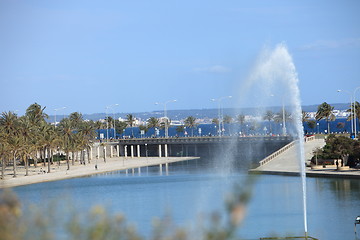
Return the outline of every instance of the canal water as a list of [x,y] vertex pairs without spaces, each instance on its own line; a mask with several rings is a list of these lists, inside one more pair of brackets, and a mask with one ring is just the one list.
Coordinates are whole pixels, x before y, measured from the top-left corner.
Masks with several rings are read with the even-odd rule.
[[[21,200],[25,212],[32,204],[42,209],[51,202],[57,202],[63,205],[68,205],[80,212],[84,210],[88,211],[94,205],[102,205],[111,213],[123,213],[128,221],[134,224],[139,232],[146,237],[151,235],[152,229],[152,222],[155,217],[161,218],[169,215],[176,226],[189,228],[194,230],[209,219],[213,213],[225,214],[225,201],[233,192],[235,184],[243,185],[249,176],[244,172],[239,171],[226,174],[217,171],[203,160],[171,165],[168,174],[164,171],[160,174],[159,169],[155,167],[141,169],[141,174],[137,173],[127,175],[123,172],[117,172],[89,177],[22,186],[13,189]],[[300,177],[263,175],[257,176],[251,187],[252,192],[250,200],[246,208],[246,216],[239,229],[238,234],[241,239],[257,239],[261,237],[295,235],[303,235],[303,221],[301,187]],[[329,240],[348,239],[355,239],[354,228],[354,221],[356,216],[360,215],[360,180],[325,178],[307,178],[308,194],[308,225],[309,235],[321,239]],[[58,217],[63,220],[63,215]]]

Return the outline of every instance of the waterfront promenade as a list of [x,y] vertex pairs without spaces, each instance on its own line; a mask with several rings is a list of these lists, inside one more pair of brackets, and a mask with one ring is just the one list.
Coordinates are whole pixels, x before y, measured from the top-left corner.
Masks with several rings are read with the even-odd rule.
[[[277,155],[268,162],[254,169],[250,170],[251,173],[269,174],[284,175],[299,175],[300,169],[300,165],[298,159],[299,152],[299,147],[297,142],[291,146]],[[310,177],[331,177],[354,178],[360,178],[360,170],[352,169],[337,170],[335,165],[329,165],[324,168],[320,166],[316,169],[309,168],[310,160],[313,155],[313,150],[318,147],[321,148],[326,144],[324,139],[310,139],[304,143],[304,149],[305,161],[307,165],[306,170],[306,175]]]
[[[40,170],[47,171],[47,168],[40,164],[37,168],[31,167],[29,169],[29,176],[25,176],[25,170],[23,166],[17,166],[17,178],[12,178],[13,171],[9,166],[6,170],[6,175],[4,180],[0,180],[0,188],[6,188],[37,183],[61,180],[80,177],[84,177],[92,175],[115,171],[126,170],[126,169],[130,170],[134,169],[137,173],[141,167],[152,166],[158,166],[160,172],[160,165],[166,172],[167,164],[170,163],[198,159],[198,157],[161,157],[163,158],[155,157],[128,158],[120,157],[115,157],[111,158],[107,158],[105,163],[102,159],[92,160],[90,164],[84,165],[77,163],[74,166],[70,165],[70,170],[67,170],[66,162],[64,160],[59,167],[57,164],[51,165],[51,173],[45,173]],[[95,165],[97,165],[97,169],[95,169]]]

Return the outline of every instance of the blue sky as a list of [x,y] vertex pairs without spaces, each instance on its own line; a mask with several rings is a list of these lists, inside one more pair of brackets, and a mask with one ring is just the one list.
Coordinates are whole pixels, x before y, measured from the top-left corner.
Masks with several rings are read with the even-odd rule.
[[[83,113],[105,112],[105,107],[112,104],[120,104],[115,108],[115,112],[134,112],[160,110],[164,107],[153,104],[176,98],[177,102],[168,104],[168,109],[217,108],[216,104],[209,99],[230,95],[236,97],[242,82],[246,79],[258,55],[264,47],[272,47],[282,42],[286,43],[298,71],[302,104],[309,104],[349,102],[349,95],[345,93],[336,93],[337,88],[352,91],[360,85],[360,1],[289,1],[285,0],[237,1],[141,1],[70,1],[0,0],[0,78],[2,90],[0,94],[0,111],[18,110],[21,115],[30,104],[36,102],[47,107],[47,113],[53,114],[55,108],[65,107],[64,113],[79,111]],[[223,105],[235,108],[238,103],[229,99]],[[242,106],[252,106],[251,99]],[[356,97],[360,100],[360,90]]]

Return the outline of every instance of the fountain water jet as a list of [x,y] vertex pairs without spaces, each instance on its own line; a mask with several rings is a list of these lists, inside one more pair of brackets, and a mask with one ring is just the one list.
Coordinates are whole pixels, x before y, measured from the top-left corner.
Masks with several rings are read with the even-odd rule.
[[[287,133],[297,139],[296,147],[298,148],[297,159],[300,166],[301,181],[303,196],[303,213],[305,237],[307,236],[307,217],[306,194],[306,175],[305,170],[304,137],[302,122],[302,113],[300,95],[298,84],[299,82],[295,66],[285,44],[281,43],[271,50],[267,49],[264,49],[251,73],[250,77],[242,84],[239,96],[243,99],[239,100],[243,103],[246,98],[251,99],[259,109],[259,116],[263,115],[265,108],[260,107],[266,105],[273,101],[269,96],[277,96],[277,98],[281,98],[281,105],[286,107],[292,117],[291,121],[293,128],[287,129]],[[248,94],[255,94],[249,98]],[[284,118],[284,111],[282,115]]]

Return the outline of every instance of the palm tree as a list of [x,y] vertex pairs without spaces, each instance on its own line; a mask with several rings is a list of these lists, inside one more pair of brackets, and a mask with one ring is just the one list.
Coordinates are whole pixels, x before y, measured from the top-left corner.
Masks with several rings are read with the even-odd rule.
[[2,167],[1,172],[1,179],[4,179],[5,177],[5,170],[7,161],[6,161],[9,155],[10,150],[9,149],[7,141],[6,142],[7,136],[3,130],[2,126],[0,126],[0,158]]
[[28,176],[28,161],[34,151],[36,151],[36,142],[34,141],[35,135],[35,130],[34,126],[31,122],[30,120],[31,120],[29,116],[26,115],[19,118],[18,132],[21,139],[21,144],[20,153],[22,161],[24,162],[26,173],[25,175]]
[[126,129],[127,125],[127,123],[123,121],[115,120],[116,135],[117,134],[121,134],[125,131],[123,130]]
[[328,135],[330,132],[330,121],[334,121],[336,118],[334,114],[333,113],[334,107],[325,102],[321,104],[318,107],[317,114],[316,112],[315,119],[318,121],[322,119],[326,119],[327,124],[328,128]]
[[233,120],[231,116],[227,115],[225,115],[223,119],[223,123],[229,124],[232,123]]
[[59,126],[60,133],[63,137],[63,148],[66,154],[67,170],[71,169],[70,168],[69,160],[71,150],[73,149],[72,144],[73,132],[71,127],[71,123],[69,119],[67,118],[63,119],[62,119]]
[[[105,129],[106,129],[106,123],[105,123],[102,121],[99,120],[94,123],[94,127],[96,130]],[[98,139],[100,139],[100,131],[98,131]]]
[[130,128],[131,128],[132,132],[132,137],[134,137],[133,128],[135,121],[135,116],[131,114],[127,114],[126,117],[126,121],[125,121]]
[[241,129],[240,129],[242,133],[243,126],[245,122],[245,115],[241,114],[240,113],[237,117],[236,121],[237,119],[237,121],[240,125]]
[[218,125],[219,123],[219,119],[217,118],[213,118],[212,120],[212,124]]
[[274,120],[275,114],[270,110],[268,110],[263,117],[263,119],[268,121],[269,123],[269,133],[272,134],[272,130],[271,121]]
[[177,126],[176,131],[178,133],[182,133],[186,130],[185,129],[184,125],[179,125],[181,126]]
[[45,121],[45,118],[48,118],[48,116],[44,111],[46,107],[44,107],[42,108],[40,104],[34,103],[35,104],[31,104],[27,109],[26,112],[25,116],[26,115],[29,117],[31,122],[35,125],[39,123],[40,122]]
[[306,122],[309,128],[313,130],[314,128],[315,130],[316,125],[316,121],[314,120],[309,120]]
[[350,114],[347,119],[347,121],[351,121],[349,120],[354,119],[354,114],[355,112],[355,117],[359,122],[360,116],[360,103],[356,101],[355,100],[353,107],[354,108],[350,108],[346,111],[349,112],[350,112]]
[[19,136],[18,135],[18,126],[19,122],[18,118],[16,114],[10,111],[8,112],[3,112],[0,118],[0,125],[2,128],[3,133],[6,134],[7,138],[8,139],[6,139],[9,152],[11,155],[13,159],[13,167],[14,175],[12,176],[16,177],[16,162],[21,144],[21,140]]
[[192,132],[192,136],[193,136],[193,132],[194,128],[196,128],[198,124],[196,122],[197,119],[195,117],[191,116],[190,116],[186,118],[184,122],[186,127],[187,127],[191,128]]
[[95,135],[96,135],[94,126],[88,123],[84,123],[82,127],[79,132],[80,132],[84,141],[84,146],[87,152],[88,158],[88,163],[90,163],[90,149],[92,145],[92,141],[95,137]]
[[274,116],[274,120],[276,123],[280,123],[280,125],[283,124],[282,128],[283,130],[283,134],[286,134],[286,122],[288,122],[292,120],[292,117],[290,113],[289,113],[285,110],[283,111],[282,111],[278,113]]
[[304,111],[302,111],[302,121],[303,123],[308,122],[310,118],[309,113],[308,113]]
[[82,122],[84,121],[83,118],[82,114],[78,112],[74,112],[70,114],[69,117],[73,130],[74,129],[78,130],[81,126]]
[[[226,114],[223,118],[223,126],[225,131],[225,127],[224,124],[231,124],[233,122],[233,118],[231,116],[227,115]],[[229,134],[231,134],[230,130],[231,130],[230,126],[228,126],[229,130],[228,128],[229,132]]]
[[160,127],[161,123],[160,125],[160,120],[158,118],[154,117],[150,117],[147,121],[147,127],[150,128],[156,128]]

